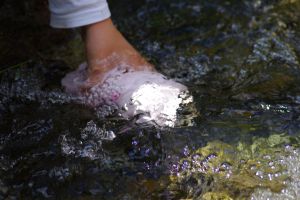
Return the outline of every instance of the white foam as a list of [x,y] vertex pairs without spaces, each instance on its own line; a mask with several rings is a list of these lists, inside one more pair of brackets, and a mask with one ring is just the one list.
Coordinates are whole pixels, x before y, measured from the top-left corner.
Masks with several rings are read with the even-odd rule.
[[86,75],[86,65],[82,65],[75,71],[70,73],[62,80],[62,84],[65,88],[67,92],[81,96],[82,102],[96,109],[104,105],[108,105],[117,106],[119,114],[125,118],[129,119],[136,116],[139,116],[137,123],[154,122],[160,126],[166,126],[173,127],[176,122],[177,109],[183,104],[192,102],[192,97],[187,98],[187,88],[183,85],[167,78],[158,72],[148,71],[128,71],[128,66],[120,66],[109,72],[105,75],[105,80],[95,85],[86,92],[81,92],[79,89],[87,84]]

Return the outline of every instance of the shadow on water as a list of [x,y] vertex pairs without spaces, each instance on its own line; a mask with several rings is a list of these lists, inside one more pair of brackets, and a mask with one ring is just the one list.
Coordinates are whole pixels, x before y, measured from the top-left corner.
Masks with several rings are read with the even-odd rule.
[[[199,115],[192,126],[183,126],[170,129],[159,129],[152,126],[138,126],[113,114],[109,107],[103,110],[103,117],[97,117],[93,111],[81,105],[73,103],[74,99],[63,92],[59,81],[70,68],[82,60],[81,42],[76,33],[56,32],[47,28],[46,16],[40,18],[37,26],[32,25],[26,29],[21,24],[30,24],[30,19],[46,7],[40,3],[24,3],[17,6],[7,1],[0,2],[1,15],[0,23],[7,27],[0,36],[0,45],[6,50],[1,59],[0,86],[0,199],[185,199],[296,199],[300,194],[298,186],[300,182],[299,173],[300,152],[299,148],[300,120],[299,58],[300,52],[300,3],[296,0],[245,1],[203,1],[149,0],[133,2],[111,0],[111,7],[114,19],[120,29],[126,36],[162,73],[188,86],[194,97]],[[41,29],[41,35],[48,35],[49,41],[41,36],[39,46],[35,43],[39,34],[35,29]],[[9,24],[7,16],[15,13],[17,25]],[[16,30],[31,38],[14,39],[19,34]],[[30,16],[27,11],[38,10]]]

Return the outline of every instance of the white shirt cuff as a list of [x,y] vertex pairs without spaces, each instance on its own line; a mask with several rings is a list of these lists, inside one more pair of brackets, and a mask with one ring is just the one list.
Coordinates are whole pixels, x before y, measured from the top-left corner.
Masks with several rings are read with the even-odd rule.
[[60,11],[64,9],[62,8],[57,8],[58,13],[57,11],[56,13],[56,8],[50,7],[51,13],[51,18],[50,25],[55,28],[74,28],[83,26],[91,24],[102,21],[110,17],[111,15],[109,8],[107,3],[98,3],[100,2],[85,6],[69,9],[72,10],[68,12],[68,8],[66,8],[66,12],[62,12]]

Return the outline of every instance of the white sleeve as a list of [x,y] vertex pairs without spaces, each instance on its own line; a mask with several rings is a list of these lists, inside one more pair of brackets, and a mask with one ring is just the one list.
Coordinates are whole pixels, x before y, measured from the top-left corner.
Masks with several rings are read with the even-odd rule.
[[50,23],[51,26],[57,28],[73,28],[83,26],[101,21],[102,21],[110,17],[110,11],[106,0],[49,0],[49,8],[51,12],[51,16]]

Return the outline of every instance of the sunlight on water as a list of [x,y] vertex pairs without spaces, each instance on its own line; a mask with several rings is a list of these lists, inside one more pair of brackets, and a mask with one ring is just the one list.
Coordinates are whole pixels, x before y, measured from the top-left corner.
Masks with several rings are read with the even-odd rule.
[[61,143],[61,152],[67,156],[72,156],[86,158],[93,160],[98,159],[103,159],[103,155],[102,142],[107,140],[109,141],[113,140],[116,136],[113,131],[107,131],[97,127],[97,126],[93,121],[89,121],[86,127],[81,131],[80,138],[73,138],[66,134],[61,135],[60,143]]
[[[106,73],[103,82],[92,86],[88,92],[80,92],[84,86],[89,84],[89,80],[85,77],[87,73],[87,68],[86,64],[80,65],[78,69],[66,75],[66,77],[62,80],[62,84],[67,92],[75,94],[75,96],[79,96],[80,102],[95,109],[96,113],[99,108],[102,112],[102,107],[107,107],[115,108],[115,111],[121,116],[127,119],[138,118],[135,122],[140,124],[145,123],[153,123],[163,127],[174,127],[177,120],[177,110],[183,107],[193,103],[193,99],[185,86],[168,78],[157,72],[150,71],[146,69],[142,71],[128,71],[128,65],[120,63],[116,68]],[[107,60],[114,60],[119,58],[119,55],[113,53],[111,56],[98,62],[107,62]]]

